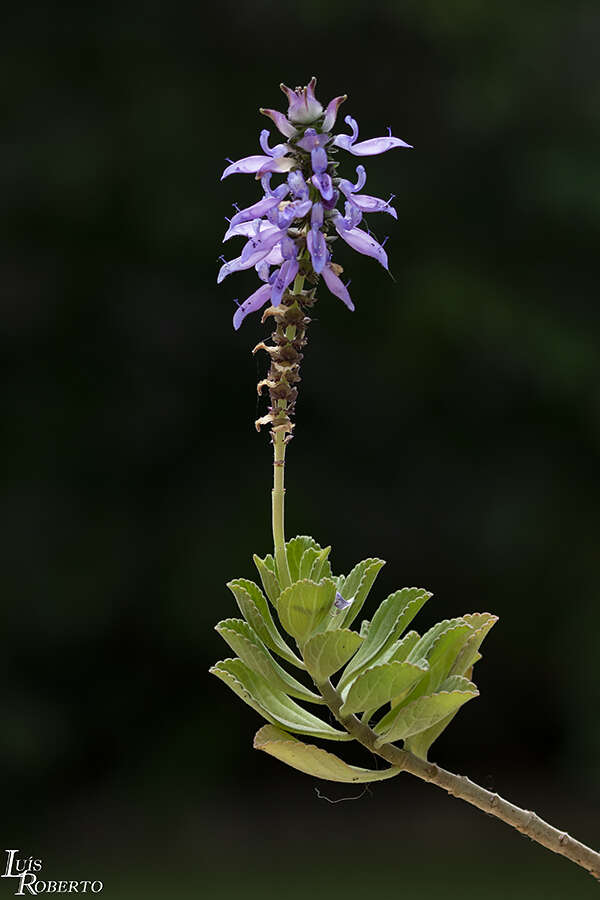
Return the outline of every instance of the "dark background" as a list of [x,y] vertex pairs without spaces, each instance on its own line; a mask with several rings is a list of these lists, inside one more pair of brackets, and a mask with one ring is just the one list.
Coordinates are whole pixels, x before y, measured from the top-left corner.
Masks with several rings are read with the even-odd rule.
[[[464,897],[594,897],[592,879],[477,812],[405,776],[374,788],[359,801],[332,805],[316,797],[314,782],[250,748],[259,719],[206,671],[227,650],[211,627],[237,610],[223,583],[235,576],[253,577],[251,554],[270,551],[268,435],[254,433],[255,383],[266,365],[249,351],[266,332],[254,315],[236,335],[231,328],[234,297],[244,298],[257,283],[252,272],[215,284],[225,215],[259,198],[252,177],[219,180],[225,159],[256,153],[261,105],[286,109],[277,83],[301,84],[317,73],[319,99],[349,93],[343,112],[359,119],[362,140],[392,130],[416,148],[367,160],[369,193],[396,196],[400,221],[371,219],[379,237],[387,233],[393,281],[374,261],[337,246],[357,308],[353,315],[323,289],[304,364],[296,436],[289,449],[287,530],[331,543],[337,572],[372,554],[387,559],[374,599],[408,583],[435,591],[417,626],[465,612],[491,610],[501,616],[476,673],[483,696],[464,709],[432,756],[597,846],[600,742],[598,655],[600,360],[598,308],[600,12],[596,3],[433,1],[222,2],[212,6],[126,1],[116,5],[14,7],[4,27],[2,189],[2,505],[4,679],[1,752],[2,844],[44,859],[46,877],[103,878],[106,897],[359,896],[370,890]],[[358,795],[359,789],[317,784],[330,799]],[[350,178],[358,160],[347,156],[344,173]]]

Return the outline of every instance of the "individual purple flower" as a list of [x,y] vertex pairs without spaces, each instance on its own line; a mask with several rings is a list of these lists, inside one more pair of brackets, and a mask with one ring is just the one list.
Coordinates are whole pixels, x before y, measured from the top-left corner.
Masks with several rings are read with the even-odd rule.
[[[221,178],[237,173],[251,174],[261,181],[263,196],[245,209],[236,209],[223,241],[239,236],[246,238],[241,254],[233,260],[223,262],[218,274],[219,282],[232,273],[254,268],[262,284],[236,311],[233,324],[238,328],[245,316],[270,301],[273,307],[314,302],[314,288],[320,281],[352,311],[354,306],[346,285],[340,278],[342,269],[331,257],[336,237],[361,254],[371,256],[387,269],[388,259],[384,248],[362,222],[364,216],[378,212],[385,212],[397,219],[397,212],[391,204],[393,194],[388,200],[362,193],[366,180],[365,166],[357,165],[354,183],[337,172],[341,159],[336,150],[345,150],[355,156],[372,156],[396,147],[410,147],[405,142],[391,135],[358,142],[358,124],[350,115],[345,118],[352,134],[332,134],[339,107],[347,98],[343,95],[334,98],[324,109],[315,96],[316,78],[305,87],[293,90],[281,85],[288,100],[287,114],[271,109],[260,109],[287,140],[271,145],[269,130],[262,129],[259,141],[262,154],[231,161]],[[282,179],[272,187],[271,178]]]
[[311,152],[311,162],[313,173],[311,180],[313,185],[318,189],[321,195],[324,200],[331,200],[333,196],[333,184],[330,175],[326,172],[329,162],[325,149],[321,146],[316,146]]
[[379,137],[356,143],[359,129],[356,120],[349,116],[345,116],[345,122],[351,127],[352,135],[339,135],[333,140],[334,145],[346,150],[354,155],[363,156],[377,155],[395,147],[412,148],[412,145],[410,145],[400,139],[391,136],[391,129],[388,137]]
[[336,591],[334,603],[335,607],[340,611],[348,608],[352,603],[354,599],[346,600],[339,591]]
[[346,228],[344,224],[344,218],[339,214],[334,220],[334,225],[338,234],[345,242],[359,253],[373,257],[387,270],[388,268],[388,260],[387,255],[383,247],[368,233],[356,227]]
[[334,269],[331,263],[327,262],[323,270],[323,278],[330,292],[339,298],[347,307],[350,311],[354,311],[355,307],[347,288],[343,283]]
[[235,330],[238,330],[244,318],[250,313],[258,310],[264,306],[270,300],[272,288],[270,284],[263,284],[238,307],[233,317],[233,326]]
[[282,83],[280,86],[281,90],[286,94],[289,103],[287,117],[290,122],[296,124],[310,124],[317,120],[321,115],[323,111],[323,107],[316,99],[314,95],[314,91],[317,81],[316,77],[313,77],[307,86],[303,88],[290,89]]

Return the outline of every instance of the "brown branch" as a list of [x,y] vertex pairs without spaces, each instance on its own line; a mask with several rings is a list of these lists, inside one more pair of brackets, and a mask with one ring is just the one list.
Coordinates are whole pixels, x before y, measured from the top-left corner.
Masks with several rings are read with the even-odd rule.
[[399,767],[421,779],[446,790],[449,794],[473,805],[506,823],[548,849],[567,858],[588,871],[595,878],[600,880],[600,853],[585,845],[541,819],[536,813],[521,808],[505,800],[496,793],[489,792],[466,777],[454,774],[433,763],[427,762],[392,744],[375,745],[378,736],[365,724],[352,715],[348,716],[340,714],[341,698],[329,681],[318,686],[324,700],[337,719],[356,740],[391,764]]

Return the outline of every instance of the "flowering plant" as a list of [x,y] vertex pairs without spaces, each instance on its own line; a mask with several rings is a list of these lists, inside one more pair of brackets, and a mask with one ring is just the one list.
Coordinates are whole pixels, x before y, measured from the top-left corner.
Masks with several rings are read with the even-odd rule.
[[[351,310],[355,308],[333,252],[337,238],[388,268],[386,251],[364,224],[365,214],[384,212],[398,219],[391,201],[365,194],[366,171],[359,163],[354,183],[338,173],[340,149],[360,158],[411,146],[391,135],[358,142],[358,125],[350,115],[344,118],[352,133],[332,134],[343,95],[332,100],[325,109],[315,97],[315,77],[303,89],[281,86],[288,100],[287,114],[271,109],[262,109],[286,140],[271,148],[267,129],[260,133],[261,154],[230,162],[221,178],[238,173],[254,174],[263,188],[263,198],[232,216],[224,240],[241,236],[247,240],[239,256],[223,263],[217,279],[254,267],[262,284],[234,311],[233,324],[237,330],[247,315],[266,306],[262,321],[274,320],[273,342],[256,345],[270,356],[270,370],[257,389],[269,389],[269,412],[257,420],[256,427],[269,426],[274,450],[274,479],[272,495],[273,554],[253,557],[262,585],[241,577],[228,583],[243,618],[226,618],[215,627],[237,656],[216,663],[210,670],[268,722],[255,735],[254,746],[310,776],[342,782],[368,782],[390,778],[405,770],[500,818],[553,851],[566,856],[600,879],[600,855],[532,814],[427,760],[430,747],[465,703],[480,695],[472,679],[482,643],[498,618],[488,612],[467,614],[440,622],[422,634],[408,627],[432,594],[419,587],[402,588],[386,597],[369,619],[352,629],[385,562],[372,556],[358,563],[348,575],[334,575],[329,559],[331,549],[306,536],[284,539],[284,471],[286,447],[292,437],[300,368],[311,311],[322,283]],[[364,769],[296,736],[338,742],[355,740],[389,764],[385,769]],[[335,716],[337,728],[296,701],[327,708]],[[274,609],[280,625],[296,646],[285,640],[270,610]],[[273,175],[285,176],[281,184],[272,186]]]

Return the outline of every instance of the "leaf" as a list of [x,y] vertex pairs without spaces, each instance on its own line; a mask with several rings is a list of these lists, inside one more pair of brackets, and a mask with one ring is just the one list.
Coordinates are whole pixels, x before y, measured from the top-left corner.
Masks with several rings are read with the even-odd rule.
[[359,632],[361,637],[366,638],[369,630],[370,625],[370,621],[366,619],[362,621],[360,628],[360,632]]
[[324,580],[318,584],[307,580],[296,582],[282,592],[280,596],[278,610],[281,623],[284,629],[296,639],[300,646],[315,633],[331,609],[335,598],[335,583],[331,580]]
[[406,739],[429,728],[452,713],[469,700],[478,695],[478,691],[476,690],[443,692],[421,697],[405,705],[397,706],[384,716],[376,726],[374,730],[379,736],[375,746],[401,739]]
[[361,610],[378,573],[385,564],[385,561],[376,559],[365,560],[365,567],[357,589],[351,594],[347,595],[347,584],[353,573],[352,572],[344,584],[342,594],[346,600],[353,598],[353,602],[347,610],[344,618],[339,627],[349,627]]
[[323,699],[294,678],[276,662],[256,633],[246,621],[240,619],[230,618],[216,624],[215,629],[249,668],[263,676],[270,685],[293,697],[316,703],[324,703]]
[[406,662],[391,662],[369,668],[351,683],[340,711],[344,715],[382,706],[394,698],[407,692],[428,673],[427,664],[419,665]]
[[318,555],[314,561],[310,572],[307,577],[311,580],[317,582],[323,578],[327,577],[331,578],[332,573],[330,564],[328,558],[331,551],[331,545],[319,551]]
[[[439,635],[431,647],[426,657],[429,663],[430,671],[424,693],[436,691],[447,676],[460,651],[474,630],[465,622],[453,625]],[[411,652],[416,652],[417,646]]]
[[234,596],[243,616],[266,646],[277,653],[284,659],[299,668],[305,669],[303,661],[299,659],[287,645],[279,633],[271,615],[267,601],[259,587],[253,582],[246,579],[236,579],[226,584]]
[[319,546],[313,538],[305,535],[297,536],[286,543],[286,553],[292,583],[300,579],[299,571],[300,561],[305,550],[312,547],[318,550]]
[[253,559],[258,571],[266,594],[273,606],[277,609],[278,600],[281,590],[278,580],[274,572],[263,559],[254,554]]
[[[404,746],[408,750],[420,758],[427,759],[427,754],[430,747],[450,723],[454,718],[458,711],[457,709],[426,730],[407,739]],[[476,686],[467,679],[459,676],[451,676],[443,682],[441,687],[443,691],[466,690],[477,691]]]
[[474,630],[458,655],[450,671],[451,674],[464,675],[474,664],[480,655],[478,651],[485,637],[498,620],[498,617],[489,613],[477,613],[473,614],[467,614],[462,617]]
[[292,767],[316,778],[345,783],[360,783],[384,780],[398,774],[402,770],[395,766],[380,771],[365,769],[349,765],[331,753],[313,745],[304,744],[292,736],[273,726],[262,726],[254,738],[254,747],[266,752]]
[[342,741],[351,740],[351,736],[346,732],[339,731],[305,710],[282,692],[271,687],[263,677],[249,668],[242,660],[237,658],[224,660],[215,664],[209,671],[223,681],[249,705],[272,724],[280,725],[284,729],[319,738]]
[[329,631],[318,633],[307,641],[303,648],[303,655],[305,663],[315,682],[319,685],[341,668],[362,644],[362,639],[359,634],[349,629],[341,629],[334,631]]
[[420,639],[418,632],[411,630],[400,640],[394,644],[391,649],[390,659],[394,661],[405,661],[413,648]]
[[343,675],[340,684],[342,686],[347,683],[360,672],[376,662],[381,653],[397,639],[424,604],[432,595],[428,592],[419,588],[405,588],[387,597],[380,605],[373,617],[366,640],[355,658],[351,661]]
[[304,552],[300,561],[299,572],[299,576],[298,580],[309,579],[313,564],[319,555],[319,551],[313,547],[309,547]]

